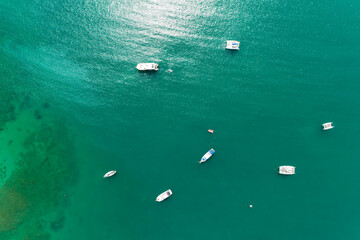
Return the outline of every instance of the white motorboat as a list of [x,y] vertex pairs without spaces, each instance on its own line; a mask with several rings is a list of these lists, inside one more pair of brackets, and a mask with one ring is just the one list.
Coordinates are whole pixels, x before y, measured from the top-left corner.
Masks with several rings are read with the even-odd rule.
[[200,162],[198,163],[202,163],[206,161],[211,157],[212,157],[212,156],[215,152],[215,150],[214,149],[210,149],[202,158]]
[[116,172],[117,171],[113,170],[108,172],[102,177],[106,178],[110,177],[116,174]]
[[226,49],[231,50],[239,50],[240,44],[240,42],[239,41],[229,40],[225,42],[227,43],[226,48]]
[[171,189],[168,190],[160,194],[156,199],[157,202],[160,202],[166,199],[172,195],[172,193]]
[[295,174],[295,167],[291,166],[280,166],[279,169],[279,174],[287,175],[291,175]]
[[157,71],[159,70],[158,65],[159,64],[153,63],[140,63],[135,67],[140,71]]
[[323,128],[323,130],[328,130],[334,128],[334,126],[332,126],[332,123],[334,122],[330,122],[322,124]]

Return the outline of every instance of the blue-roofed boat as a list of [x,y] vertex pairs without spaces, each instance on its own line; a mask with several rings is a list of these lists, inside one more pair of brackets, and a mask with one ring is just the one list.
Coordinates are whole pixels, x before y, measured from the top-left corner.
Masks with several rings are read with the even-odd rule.
[[202,158],[200,162],[198,163],[202,163],[206,161],[211,157],[212,157],[212,156],[215,152],[215,150],[214,149],[210,149]]

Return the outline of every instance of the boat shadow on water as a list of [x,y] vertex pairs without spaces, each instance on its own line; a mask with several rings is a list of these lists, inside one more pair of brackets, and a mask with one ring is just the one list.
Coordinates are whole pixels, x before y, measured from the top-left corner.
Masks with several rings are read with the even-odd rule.
[[158,71],[138,71],[138,72],[140,76],[145,76],[143,75],[148,76],[153,76],[158,73],[156,72]]
[[226,51],[225,49],[226,55],[231,56],[239,55],[241,53],[238,51],[226,49]]

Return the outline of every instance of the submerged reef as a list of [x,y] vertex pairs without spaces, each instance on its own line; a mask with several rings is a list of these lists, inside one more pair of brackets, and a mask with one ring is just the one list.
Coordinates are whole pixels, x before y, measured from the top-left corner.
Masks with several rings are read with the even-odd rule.
[[[4,130],[5,124],[10,121],[15,120],[16,115],[15,112],[15,105],[12,103],[13,97],[11,94],[1,94],[1,90],[0,93],[0,99],[1,97],[0,106],[0,132]],[[0,89],[4,89],[1,84],[0,85]]]
[[59,230],[64,224],[65,218],[64,211],[67,199],[64,195],[76,179],[74,178],[75,174],[74,159],[75,151],[70,137],[66,127],[61,121],[54,121],[39,124],[39,127],[29,132],[23,143],[23,148],[16,158],[16,167],[6,182],[0,190],[0,239],[50,239],[50,232]]
[[[21,76],[16,71],[14,75],[12,71],[10,72],[8,71],[15,69],[12,65],[5,61],[0,61],[0,71],[1,75],[0,86],[0,100],[1,98],[0,105],[0,132],[4,130],[6,123],[10,121],[15,120],[16,116],[16,109],[15,104],[21,96],[15,88],[14,82],[16,82],[17,78]],[[0,51],[0,56],[2,53]]]

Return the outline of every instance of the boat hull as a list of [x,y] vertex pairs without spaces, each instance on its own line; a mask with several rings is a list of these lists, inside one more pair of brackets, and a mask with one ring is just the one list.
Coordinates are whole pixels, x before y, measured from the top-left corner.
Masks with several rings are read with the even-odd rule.
[[228,50],[238,51],[240,49],[238,48],[230,48],[226,47],[227,51]]

